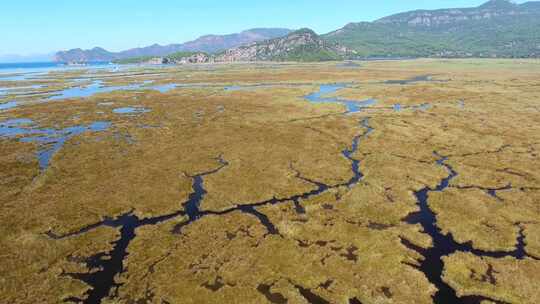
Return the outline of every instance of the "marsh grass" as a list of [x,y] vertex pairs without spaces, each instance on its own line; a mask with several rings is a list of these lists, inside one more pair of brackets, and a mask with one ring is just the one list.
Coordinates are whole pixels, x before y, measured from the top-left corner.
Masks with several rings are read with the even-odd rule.
[[[22,106],[0,113],[0,121],[16,118],[32,119],[40,128],[62,128],[109,120],[112,127],[102,132],[81,134],[70,139],[52,158],[50,167],[42,173],[34,156],[40,144],[19,142],[18,138],[0,138],[0,230],[0,303],[57,303],[73,297],[84,298],[89,286],[63,273],[95,273],[82,260],[111,250],[119,236],[118,229],[104,227],[56,241],[45,233],[71,234],[92,224],[130,212],[143,219],[180,211],[192,192],[192,176],[216,168],[219,156],[229,165],[203,179],[205,194],[199,209],[218,212],[246,204],[308,192],[317,187],[309,180],[328,185],[340,184],[352,178],[351,163],[341,153],[350,147],[352,138],[367,131],[358,123],[367,117],[374,131],[362,140],[353,157],[359,161],[364,178],[352,187],[336,187],[319,195],[297,201],[304,213],[291,201],[254,208],[266,216],[280,234],[270,234],[257,217],[236,210],[225,215],[208,215],[184,227],[180,235],[170,232],[187,217],[138,228],[123,263],[124,269],[114,280],[122,286],[103,303],[163,302],[200,303],[216,302],[265,303],[269,293],[293,303],[305,303],[306,290],[331,303],[343,303],[354,297],[364,303],[431,303],[436,289],[417,268],[423,256],[403,244],[403,238],[422,249],[433,245],[421,226],[408,224],[402,219],[419,209],[413,192],[428,186],[433,188],[448,173],[435,163],[434,150],[446,157],[458,174],[446,191],[429,195],[429,206],[436,214],[439,227],[460,242],[470,242],[477,250],[513,250],[521,226],[529,256],[540,257],[538,233],[540,190],[539,173],[540,125],[539,62],[532,60],[417,60],[363,63],[359,69],[339,69],[335,63],[313,64],[248,64],[171,67],[156,70],[140,68],[117,74],[105,71],[90,75],[112,86],[152,80],[156,83],[209,84],[195,87],[178,87],[165,93],[145,89],[99,94],[85,98],[42,103],[42,97],[15,96]],[[462,295],[476,295],[513,303],[537,303],[539,278],[533,274],[540,265],[536,259],[485,259],[463,252],[445,258],[445,280]],[[351,87],[337,92],[335,96],[357,100],[376,98],[379,104],[350,116],[340,104],[311,104],[302,97],[317,90],[320,83],[352,82]],[[55,73],[42,82],[56,89],[68,88],[81,73]],[[407,79],[421,75],[433,75],[434,81],[397,85],[383,84],[386,79]],[[116,115],[112,110],[118,107],[144,107],[151,111],[134,115]],[[224,91],[226,85],[289,84],[289,86],[262,86],[248,90]],[[394,111],[391,106],[395,103],[411,106],[429,102],[430,109]],[[496,272],[496,284],[479,281],[490,264]],[[496,191],[497,199],[484,190],[510,185],[511,189]]]

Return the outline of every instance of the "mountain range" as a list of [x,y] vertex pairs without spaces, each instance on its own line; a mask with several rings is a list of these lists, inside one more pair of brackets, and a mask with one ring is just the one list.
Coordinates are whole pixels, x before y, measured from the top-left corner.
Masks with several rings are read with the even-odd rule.
[[151,56],[162,56],[181,51],[197,51],[214,54],[209,60],[220,61],[312,61],[382,57],[496,57],[513,58],[540,57],[540,1],[535,1],[517,4],[507,0],[491,0],[477,7],[430,10],[419,10],[396,14],[370,22],[349,23],[342,28],[320,36],[308,29],[293,31],[286,29],[253,29],[237,34],[219,36],[215,35],[205,36],[193,41],[182,44],[164,46],[156,45],[114,53],[98,48],[87,50],[74,49],[56,54],[56,61],[107,61],[134,57]]
[[238,33],[223,35],[209,35],[203,36],[195,40],[180,44],[161,45],[157,44],[140,48],[135,48],[119,52],[110,52],[102,48],[98,47],[89,50],[75,49],[55,53],[55,61],[64,62],[80,62],[103,61],[109,61],[125,59],[136,57],[159,56],[165,56],[173,53],[182,52],[192,52],[197,51],[209,53],[213,53],[258,41],[266,40],[284,36],[291,32],[291,30],[282,28],[255,28]]

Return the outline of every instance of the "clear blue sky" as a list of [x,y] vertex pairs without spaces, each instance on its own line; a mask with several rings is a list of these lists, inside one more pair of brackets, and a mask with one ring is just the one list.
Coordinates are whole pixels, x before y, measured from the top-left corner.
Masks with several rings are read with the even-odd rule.
[[414,9],[426,9],[476,6],[486,1],[466,0],[377,0],[373,1],[351,0],[231,0],[227,1],[213,0],[154,0],[150,1],[140,0],[2,0],[0,7],[0,54],[26,54],[47,53],[76,47],[87,48],[98,46],[114,51],[156,43],[163,44],[184,42],[205,34],[222,34],[235,32],[254,27],[285,27],[294,29],[308,26],[321,34],[340,28],[348,22],[369,21],[391,14]]

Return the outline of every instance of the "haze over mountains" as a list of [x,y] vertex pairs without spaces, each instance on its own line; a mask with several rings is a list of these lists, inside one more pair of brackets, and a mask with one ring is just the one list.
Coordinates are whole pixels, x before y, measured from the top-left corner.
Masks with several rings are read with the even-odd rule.
[[56,53],[56,61],[105,61],[144,56],[163,56],[180,51],[198,51],[217,54],[213,57],[216,61],[253,61],[276,60],[311,61],[386,57],[540,57],[540,2],[536,1],[518,4],[505,0],[491,0],[478,7],[431,10],[419,10],[392,15],[372,22],[351,23],[340,29],[320,36],[308,29],[293,32],[287,29],[254,29],[235,34],[221,36],[215,35],[205,36],[190,42],[165,46],[156,45],[114,53],[98,48],[87,50],[77,49]]
[[154,56],[164,56],[178,52],[183,52],[198,51],[212,53],[250,43],[284,36],[292,31],[288,29],[278,28],[258,28],[244,31],[240,33],[236,33],[227,35],[209,35],[203,36],[195,40],[180,44],[174,44],[162,46],[157,44],[141,48],[136,48],[120,52],[110,52],[102,48],[97,47],[90,50],[74,49],[67,51],[63,51],[56,53],[55,60],[60,62],[81,61],[110,61],[135,57]]

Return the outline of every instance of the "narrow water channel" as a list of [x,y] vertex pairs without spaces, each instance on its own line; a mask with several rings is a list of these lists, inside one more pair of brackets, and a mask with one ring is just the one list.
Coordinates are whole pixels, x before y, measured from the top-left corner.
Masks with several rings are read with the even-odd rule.
[[431,209],[428,202],[430,193],[435,192],[441,192],[445,190],[449,187],[451,180],[457,177],[458,173],[446,162],[449,159],[434,152],[438,158],[437,165],[444,167],[448,174],[435,188],[426,187],[414,193],[417,200],[420,211],[409,215],[405,220],[410,224],[420,224],[425,232],[432,238],[433,244],[431,248],[426,249],[416,246],[407,240],[402,239],[402,244],[411,249],[416,251],[421,254],[424,258],[421,262],[419,269],[425,274],[428,279],[438,290],[434,297],[434,303],[439,304],[480,304],[482,301],[487,300],[498,302],[485,297],[479,296],[458,297],[455,290],[448,285],[442,278],[444,267],[442,257],[450,255],[457,252],[468,252],[477,256],[497,258],[508,257],[513,257],[517,259],[522,259],[526,257],[523,231],[521,231],[516,244],[516,249],[510,252],[498,251],[493,252],[480,250],[473,248],[472,243],[461,244],[456,242],[450,234],[445,235],[437,225],[436,215]]
[[199,174],[192,177],[192,183],[193,193],[189,196],[189,200],[183,204],[183,208],[176,212],[166,215],[141,219],[131,212],[114,219],[106,219],[103,221],[83,228],[78,231],[64,235],[58,235],[51,231],[45,233],[52,239],[59,240],[80,235],[100,227],[111,227],[120,229],[120,238],[114,242],[114,246],[112,251],[107,253],[99,253],[89,258],[85,262],[89,270],[97,270],[90,273],[65,273],[64,275],[84,282],[92,287],[87,293],[86,298],[82,299],[71,297],[66,301],[75,303],[96,304],[111,295],[113,289],[121,286],[114,282],[116,276],[124,271],[124,260],[128,256],[127,249],[132,240],[136,237],[136,229],[143,226],[159,224],[181,216],[187,215],[190,218],[188,222],[192,222],[198,219],[198,206],[206,193],[202,185],[203,177],[217,172],[227,165],[222,163],[217,169]]
[[[220,165],[212,170],[192,176],[192,191],[187,202],[182,203],[182,208],[175,213],[151,218],[140,219],[131,212],[114,219],[108,219],[82,228],[78,231],[64,235],[58,235],[51,231],[45,232],[48,237],[55,240],[60,240],[81,235],[99,227],[106,226],[120,229],[121,236],[114,244],[113,251],[106,253],[98,253],[85,261],[88,268],[96,271],[88,273],[70,273],[65,275],[84,282],[92,287],[86,294],[86,298],[82,299],[72,297],[65,300],[69,302],[91,304],[98,304],[111,295],[115,288],[120,287],[113,279],[124,271],[124,260],[128,256],[127,249],[130,243],[136,236],[136,229],[142,226],[159,224],[181,216],[187,216],[187,220],[175,226],[172,233],[180,234],[183,228],[206,216],[219,216],[229,214],[233,212],[240,212],[256,217],[267,230],[269,235],[279,235],[279,231],[264,213],[257,210],[258,207],[275,204],[286,203],[299,204],[300,200],[319,195],[329,190],[346,186],[351,187],[360,182],[363,176],[359,169],[360,161],[352,156],[358,151],[361,140],[367,138],[373,130],[369,125],[369,120],[365,118],[360,121],[365,132],[354,137],[350,147],[342,151],[342,155],[350,162],[352,176],[348,181],[334,185],[328,185],[314,181],[304,177],[297,171],[297,177],[309,182],[314,185],[314,189],[304,193],[299,193],[287,198],[274,198],[260,202],[235,204],[235,206],[223,211],[200,210],[199,206],[207,193],[204,187],[204,177],[214,174],[228,166],[228,162],[221,157],[215,159]],[[307,300],[318,297],[307,289],[297,286],[300,292]],[[341,99],[337,100],[336,103],[342,103]]]
[[[358,151],[361,141],[369,136],[374,130],[370,127],[368,118],[364,118],[360,122],[364,131],[353,138],[350,146],[342,151],[342,156],[350,162],[351,176],[349,180],[339,184],[329,185],[315,181],[303,176],[291,166],[296,173],[296,177],[314,185],[312,190],[287,197],[269,199],[261,202],[239,203],[228,209],[222,211],[200,210],[200,204],[207,193],[204,187],[204,178],[226,168],[229,163],[221,157],[216,158],[216,169],[190,176],[192,183],[192,192],[186,202],[182,203],[178,211],[169,214],[151,218],[140,219],[131,212],[114,219],[106,219],[101,222],[90,225],[70,234],[58,235],[51,231],[46,233],[51,239],[59,240],[80,235],[102,226],[114,227],[120,230],[121,237],[114,243],[113,251],[97,254],[84,261],[92,273],[66,273],[65,275],[84,282],[92,287],[87,293],[85,299],[67,298],[68,302],[95,304],[112,295],[119,284],[115,282],[115,277],[124,271],[124,261],[128,255],[127,250],[131,241],[136,237],[136,229],[142,226],[159,224],[181,216],[188,217],[185,221],[175,226],[172,233],[180,234],[185,227],[207,216],[220,216],[236,212],[241,212],[247,215],[256,217],[267,230],[269,235],[280,236],[280,232],[265,214],[259,211],[259,207],[292,202],[297,212],[302,213],[301,201],[341,187],[351,187],[359,183],[363,177],[360,167],[360,161],[354,158],[354,154]],[[445,168],[448,173],[435,188],[426,187],[414,193],[417,200],[420,211],[409,215],[405,221],[411,224],[420,224],[425,232],[433,238],[433,247],[427,249],[421,248],[403,238],[402,242],[405,246],[420,253],[425,257],[418,268],[438,290],[434,297],[434,302],[438,304],[455,303],[459,304],[476,303],[489,299],[479,296],[459,298],[454,290],[442,280],[443,265],[442,257],[461,251],[481,256],[498,258],[511,256],[521,260],[526,257],[523,229],[517,239],[516,250],[509,252],[489,252],[476,249],[470,244],[458,244],[451,235],[444,235],[437,225],[437,219],[428,202],[430,193],[443,191],[449,187],[450,183],[458,174],[447,162],[447,158],[436,154],[438,159],[436,164]],[[348,106],[344,100],[337,98],[323,97],[345,87],[345,85],[320,86],[320,90],[305,97],[309,102],[329,102],[347,105],[347,114],[354,113],[362,109]],[[301,286],[296,286],[300,294],[311,303],[325,303],[325,300]],[[260,285],[259,290],[268,298],[272,298],[279,302],[283,300],[279,295],[270,293],[270,285]],[[349,303],[360,303],[357,298],[349,299]]]

